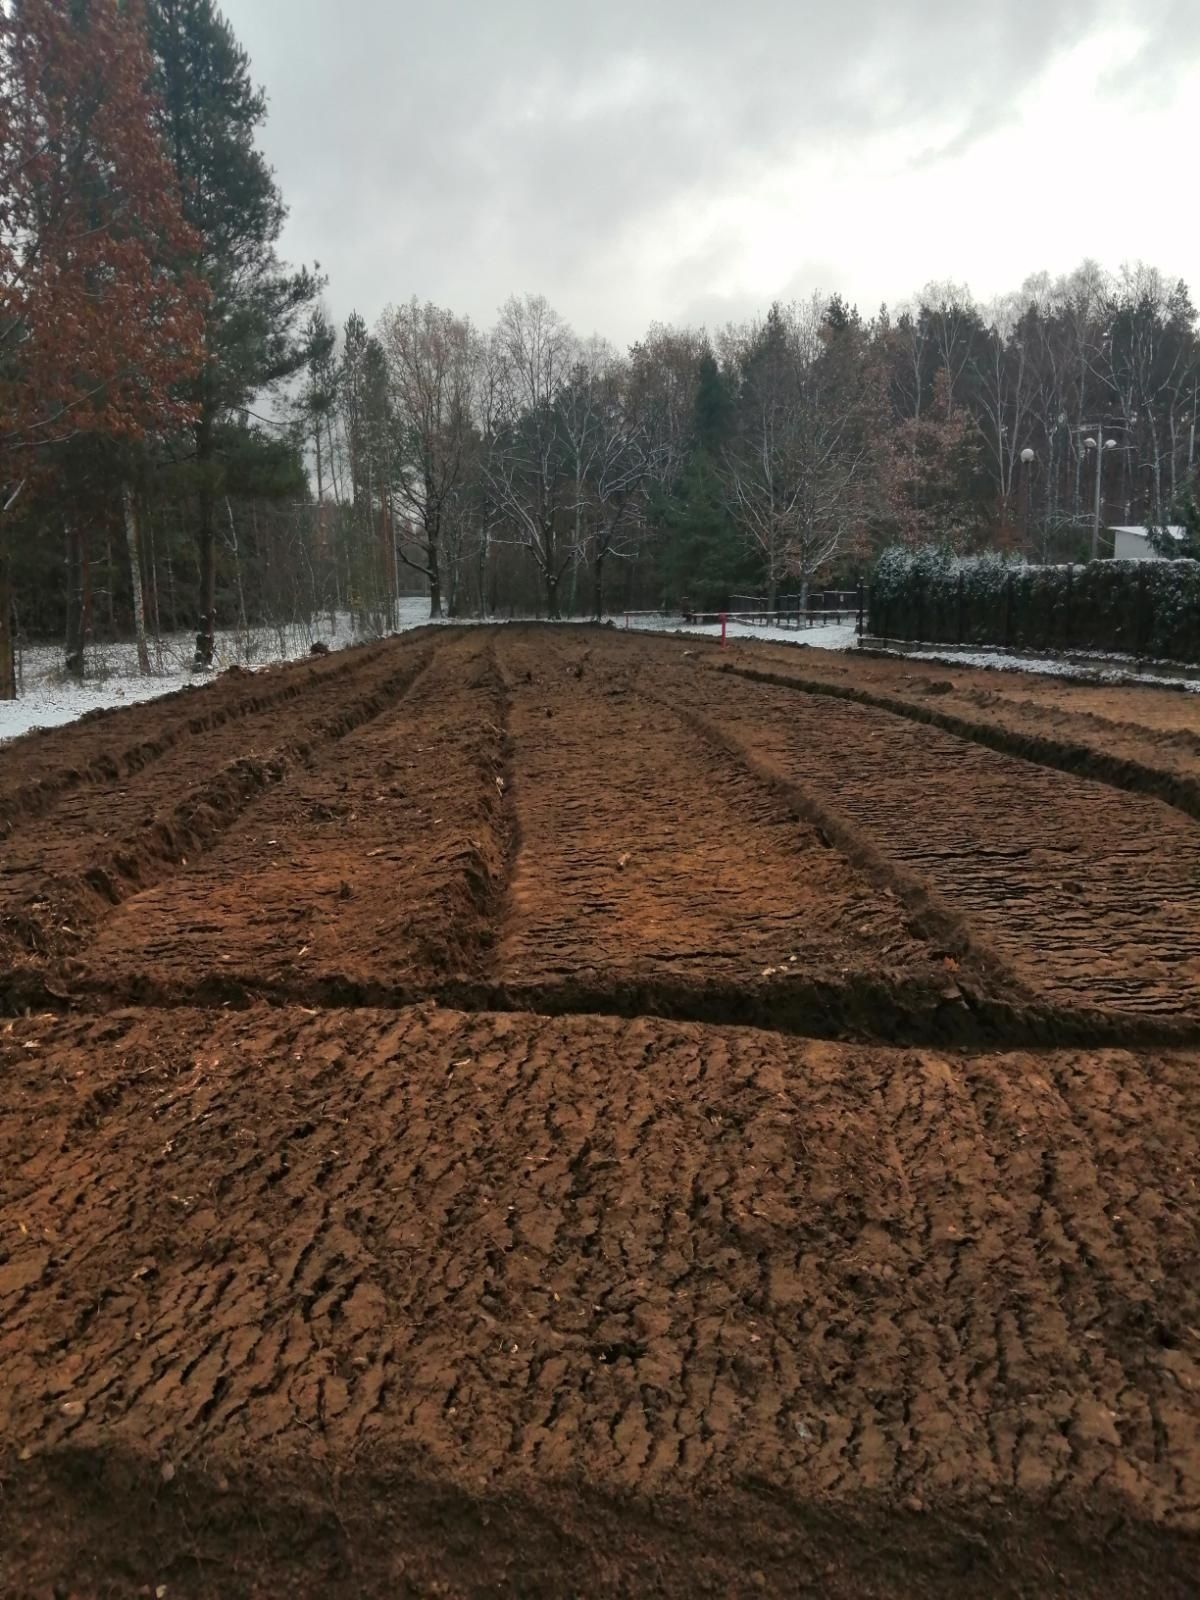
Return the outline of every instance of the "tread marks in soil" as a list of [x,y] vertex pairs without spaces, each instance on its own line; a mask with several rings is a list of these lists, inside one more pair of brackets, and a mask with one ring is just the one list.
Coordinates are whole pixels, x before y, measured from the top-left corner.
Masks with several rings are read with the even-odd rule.
[[[1174,856],[1184,822],[1148,802],[1015,762],[882,712],[694,671],[673,644],[552,630],[442,632],[417,646],[389,645],[344,679],[361,706],[420,649],[429,663],[382,706],[336,734],[317,688],[280,702],[288,744],[312,746],[244,802],[195,859],[134,894],[94,884],[87,971],[73,995],[102,1009],[125,993],[178,1007],[0,1023],[0,1436],[13,1445],[0,1506],[0,1589],[9,1526],[45,1587],[126,1560],[139,1527],[166,1528],[165,1463],[200,1497],[248,1463],[332,1510],[340,1555],[294,1593],[395,1593],[395,1527],[378,1582],[356,1563],[399,1493],[362,1478],[418,1459],[430,1484],[461,1499],[421,1578],[446,1584],[446,1549],[469,1524],[478,1549],[463,1591],[503,1588],[482,1506],[528,1496],[540,1535],[577,1507],[542,1581],[517,1559],[510,1592],[560,1594],[563,1566],[596,1560],[595,1591],[661,1534],[663,1505],[686,1548],[673,1589],[655,1564],[628,1592],[692,1593],[699,1562],[714,1593],[796,1592],[798,1544],[824,1515],[843,1519],[812,1582],[832,1595],[920,1592],[1043,1592],[1045,1574],[1095,1576],[1074,1547],[1097,1527],[1147,1593],[1182,1594],[1200,1497],[1195,1197],[1200,1117],[1194,1056],[1098,1049],[1106,1029],[1165,1030],[1188,997],[1186,971],[1160,982],[1162,910],[1114,900],[1109,858],[1140,863],[1138,827]],[[110,1510],[81,1567],[47,1565],[56,1550],[82,1552],[37,1475],[70,1462],[148,1473],[157,1495],[153,1523]],[[126,782],[102,746],[156,726],[143,710],[80,737],[91,779],[53,805],[61,840],[77,827],[79,870],[104,865],[104,816],[86,810]],[[951,974],[959,996],[942,1008],[1008,1040],[1069,1023],[1085,1049],[995,1054],[939,1050],[921,1006]],[[910,1049],[835,1043],[636,1014],[689,1007],[714,1021],[926,1036]],[[160,816],[185,804],[181,739],[127,781]],[[259,711],[187,735],[231,769]],[[169,1575],[171,1594],[208,1594],[187,1535]],[[1056,852],[1070,858],[1087,927],[1054,900]],[[191,1012],[179,1004],[204,986],[245,1010]],[[769,1514],[762,1583],[748,1578],[744,1553]],[[226,1491],[229,1519],[267,1517],[266,1501]],[[1186,947],[1196,904],[1183,893],[1171,912]],[[609,1500],[622,1508],[603,1552],[597,1531]],[[251,1569],[245,1592],[294,1591]],[[1165,908],[1177,884],[1142,874]]]
[[485,635],[466,632],[444,638],[397,703],[340,742],[335,755],[294,776],[239,822],[185,880],[171,880],[120,909],[102,928],[83,981],[91,994],[107,990],[176,1001],[205,990],[232,999],[260,994],[312,1003],[352,1004],[356,996],[399,986],[407,999],[447,982],[479,982],[492,959],[495,914],[505,877],[502,694]]
[[693,702],[722,734],[803,782],[909,875],[957,910],[978,948],[991,948],[1026,988],[1066,1016],[1103,1014],[1148,1022],[1200,1022],[1200,926],[1189,910],[1200,910],[1200,836],[1189,822],[1162,803],[1008,756],[872,707],[742,683],[724,674],[711,674],[702,690],[684,674],[670,686],[672,700],[684,707]]
[[[436,1470],[495,1478],[587,1476],[618,1491],[758,1480],[794,1497],[929,1496],[950,1485],[1077,1506],[1097,1497],[1129,1498],[1155,1519],[1188,1527],[1200,1490],[1195,1391],[1178,1384],[1197,1363],[1189,1183],[1200,1149],[1193,1060],[1104,1053],[976,1057],[812,1043],[677,1024],[408,1012],[320,1014],[259,1010],[224,1016],[177,1012],[169,1041],[148,1015],[18,1024],[0,1042],[8,1100],[24,1113],[0,1118],[0,1216],[12,1226],[0,1278],[0,1421],[7,1439],[85,1448],[104,1440],[182,1462],[217,1449],[307,1452],[315,1429],[329,1452],[421,1449]],[[78,1124],[72,1062],[91,1060],[106,1092],[87,1124]]]

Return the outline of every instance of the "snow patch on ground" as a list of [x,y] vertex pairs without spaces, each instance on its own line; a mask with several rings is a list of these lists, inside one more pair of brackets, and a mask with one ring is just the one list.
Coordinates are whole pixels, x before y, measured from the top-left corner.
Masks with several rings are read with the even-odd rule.
[[[17,702],[0,702],[0,743],[32,730],[63,725],[92,712],[138,703],[208,681],[208,675],[191,672],[194,634],[178,633],[151,645],[154,674],[148,678],[138,674],[135,645],[130,641],[89,647],[86,679],[80,684],[63,675],[61,645],[38,645],[24,651],[21,663],[23,691]],[[237,664],[253,669],[306,656],[317,640],[334,650],[365,641],[354,632],[349,615],[338,615],[332,623],[325,616],[318,624],[222,631],[217,634],[216,672]],[[762,640],[836,650],[854,648],[855,624],[830,624],[801,629],[729,622],[728,638]],[[632,630],[713,638],[720,637],[720,625],[687,624],[681,614],[632,615],[627,622]],[[397,632],[431,624],[427,598],[406,597],[400,601]],[[513,617],[440,619],[444,626],[539,621],[534,615]],[[624,613],[605,619],[618,629],[626,625]],[[564,618],[563,623],[588,621],[583,618]]]
[[[0,702],[0,743],[32,730],[63,725],[92,712],[138,703],[208,681],[208,675],[191,672],[194,634],[179,632],[151,645],[154,674],[148,678],[138,674],[135,645],[130,641],[89,647],[86,678],[81,684],[63,675],[61,645],[39,645],[25,650],[21,661],[23,690],[17,702]],[[332,623],[326,616],[316,624],[218,632],[215,671],[237,664],[253,669],[308,655],[314,641],[336,649],[365,641],[353,631],[350,615],[338,615]],[[802,629],[729,623],[729,639],[757,639],[838,650],[854,647],[854,624],[833,624]],[[630,629],[712,638],[720,636],[720,625],[688,625],[680,613],[629,617]],[[427,599],[417,596],[400,600],[397,632],[431,624]],[[443,626],[538,621],[534,615],[513,617],[441,619]],[[617,629],[625,624],[623,613],[607,619]],[[583,618],[565,618],[564,623],[588,621]]]
[[[750,639],[832,650],[852,649],[856,647],[857,631],[855,622],[819,624],[803,628],[750,624],[730,621],[727,625],[727,637],[731,640]],[[721,634],[720,624],[703,624],[687,623],[682,615],[673,616],[665,614],[660,616],[644,615],[631,615],[628,620],[629,630],[662,633],[678,633],[696,637],[719,638]],[[626,626],[625,618],[619,614],[611,618],[619,630]]]
[[[134,642],[106,643],[88,647],[87,675],[81,684],[63,675],[61,645],[38,645],[23,651],[21,663],[23,691],[16,702],[0,702],[0,743],[37,728],[49,728],[69,723],[90,712],[138,703],[209,681],[210,674],[191,672],[195,635],[181,632],[151,643],[152,677],[139,675]],[[348,613],[305,625],[219,631],[216,641],[215,673],[237,664],[253,669],[309,655],[312,644],[319,641],[334,650],[364,641],[354,631]],[[406,629],[428,623],[428,601],[417,596],[401,600],[399,626]]]
[[1111,655],[1095,654],[1084,660],[1068,660],[1052,657],[1020,656],[1001,651],[962,651],[934,648],[923,650],[878,650],[894,659],[927,661],[946,665],[1054,676],[1123,686],[1137,684],[1179,689],[1192,693],[1200,693],[1200,680],[1168,673],[1138,670],[1134,658],[1116,654]]

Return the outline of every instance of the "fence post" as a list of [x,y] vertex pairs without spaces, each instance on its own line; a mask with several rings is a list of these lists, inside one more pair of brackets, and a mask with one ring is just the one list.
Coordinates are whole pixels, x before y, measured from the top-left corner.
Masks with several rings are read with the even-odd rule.
[[727,614],[723,611],[720,615],[721,631],[721,637],[720,646],[723,650],[726,646],[727,624]]
[[864,630],[864,587],[860,580],[857,589],[857,625],[856,634],[859,639],[863,638]]
[[1013,605],[1014,591],[1014,577],[1010,570],[1006,580],[1006,590],[1004,643],[1006,648],[1011,648],[1012,638]]
[[957,643],[960,647],[964,641],[964,611],[965,589],[965,574],[960,570],[957,581],[957,623],[956,627]]

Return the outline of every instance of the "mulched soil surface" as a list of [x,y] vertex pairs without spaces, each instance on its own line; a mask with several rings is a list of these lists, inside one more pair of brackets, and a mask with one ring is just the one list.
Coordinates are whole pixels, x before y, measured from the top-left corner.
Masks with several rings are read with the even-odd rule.
[[[1106,740],[1061,688],[1076,769],[930,723],[898,663],[836,661],[816,688],[747,678],[809,673],[814,652],[719,650],[587,629],[438,630],[133,708],[0,751],[0,991],[11,1018],[0,1022],[0,1596],[124,1596],[1192,1594],[1200,1561],[1200,939],[1196,823],[1104,764]],[[825,692],[839,672],[900,709]]]

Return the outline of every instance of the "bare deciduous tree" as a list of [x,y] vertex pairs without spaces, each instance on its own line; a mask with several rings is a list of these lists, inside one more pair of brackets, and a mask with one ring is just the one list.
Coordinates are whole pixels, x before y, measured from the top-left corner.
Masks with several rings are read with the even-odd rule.
[[573,481],[569,453],[565,449],[558,404],[576,355],[576,342],[570,328],[542,296],[511,297],[502,309],[495,337],[504,362],[504,413],[487,464],[490,489],[502,511],[513,539],[529,551],[541,579],[548,615],[560,616],[560,585],[574,558],[573,527],[567,500]]
[[462,493],[472,434],[475,335],[468,321],[432,304],[421,305],[415,300],[387,310],[380,321],[379,336],[387,361],[396,449],[394,465],[396,497],[418,534],[417,542],[399,549],[400,560],[424,575],[429,585],[431,616],[441,616],[444,572],[443,543]]

